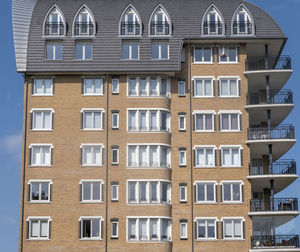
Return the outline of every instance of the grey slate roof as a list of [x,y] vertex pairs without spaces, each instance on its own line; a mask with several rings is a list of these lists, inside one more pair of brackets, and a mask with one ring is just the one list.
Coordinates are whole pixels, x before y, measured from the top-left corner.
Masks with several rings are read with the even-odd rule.
[[[141,71],[145,72],[162,71],[179,71],[181,67],[180,60],[180,53],[183,39],[205,39],[201,34],[201,27],[203,16],[210,5],[214,4],[221,13],[225,21],[226,33],[222,39],[232,38],[231,31],[231,22],[235,11],[242,3],[248,9],[254,18],[255,28],[255,38],[285,38],[285,36],[275,21],[264,11],[252,4],[242,0],[13,0],[13,16],[16,54],[18,71],[37,72],[120,72]],[[93,61],[82,61],[74,60],[74,52],[76,39],[72,38],[72,26],[75,15],[84,3],[92,11],[97,23],[97,30],[96,37],[92,39],[93,47]],[[118,37],[119,29],[119,21],[122,13],[130,3],[135,7],[142,19],[143,27],[143,36],[139,39],[140,45],[140,61],[131,61],[121,60],[122,38]],[[151,43],[153,39],[148,37],[148,23],[152,13],[158,4],[162,4],[170,16],[173,27],[173,35],[168,39],[170,60],[159,61],[151,59]],[[45,61],[45,44],[47,40],[43,36],[43,22],[46,14],[55,3],[63,13],[67,23],[67,34],[63,39],[63,61]],[[33,8],[31,22],[28,36],[28,23],[31,9],[27,6],[29,5]],[[20,18],[24,18],[24,33],[20,32]],[[28,8],[18,12],[16,6],[21,9],[22,4]],[[24,36],[22,45],[15,39]],[[24,45],[28,38],[28,45]],[[24,50],[20,51],[21,45]],[[16,25],[17,20],[19,25]]]

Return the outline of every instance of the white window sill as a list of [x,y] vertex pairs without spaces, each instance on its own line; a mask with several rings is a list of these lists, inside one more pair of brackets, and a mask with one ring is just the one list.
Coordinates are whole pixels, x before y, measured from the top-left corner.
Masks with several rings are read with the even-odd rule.
[[31,129],[31,132],[51,132],[54,130],[52,129]]
[[243,168],[243,166],[221,166],[221,168]]
[[[155,202],[147,203],[148,202],[143,203],[127,202],[127,206],[143,206],[147,205],[158,206],[156,205],[165,206],[170,206],[172,205],[171,201],[170,203],[153,203]],[[184,203],[186,203],[185,201]]]
[[52,97],[55,95],[51,94],[32,94],[32,96],[38,97],[43,96],[44,98],[44,96],[48,97]]
[[241,96],[235,96],[237,95],[231,96],[224,96],[220,95],[219,98],[230,99],[237,98],[241,98]]
[[35,165],[31,164],[30,167],[37,168],[41,167],[46,168],[44,167],[49,167],[49,168],[53,166],[51,165]]
[[165,133],[169,134],[171,133],[170,129],[169,131],[161,130],[163,131],[150,131],[144,130],[146,131],[132,130],[127,130],[127,133],[157,133],[155,134],[160,133]]
[[150,98],[157,98],[155,99],[159,98],[170,99],[170,96],[157,96],[159,95],[155,96],[149,96],[151,95],[146,96],[134,95],[127,95],[127,98],[145,98],[150,99],[148,98],[152,99]]
[[197,205],[216,205],[219,203],[217,202],[213,202],[205,201],[201,202],[203,201],[199,201],[194,203]]
[[90,164],[82,164],[81,167],[103,167],[102,163],[101,165],[99,164],[94,164],[96,165]]
[[212,168],[217,168],[217,166],[194,166],[194,168],[199,169],[212,169],[210,168],[214,169]]
[[193,62],[192,64],[198,65],[199,64],[213,65],[214,65],[214,62]]
[[50,239],[48,238],[31,238],[27,239],[27,241],[50,241]]
[[86,97],[94,96],[98,96],[96,97],[103,96],[105,95],[103,94],[82,94],[82,96],[88,96]]
[[211,99],[216,97],[214,96],[193,96],[193,98],[205,98],[206,99],[211,98]]
[[238,64],[241,62],[219,62],[217,63],[221,65],[224,64],[226,65],[227,64]]
[[33,204],[51,204],[51,202],[49,201],[29,201],[26,203]]
[[237,130],[222,130],[218,132],[222,133],[240,133],[243,131]]
[[171,240],[126,240],[127,243],[170,243],[173,241]]
[[104,131],[104,129],[100,129],[99,127],[99,129],[95,128],[85,128],[81,130],[86,131]]
[[80,204],[103,204],[103,201],[81,201]]
[[229,201],[222,201],[221,204],[228,205],[232,204],[235,205],[240,205],[244,203],[245,202],[241,202]]
[[230,241],[228,242],[233,241],[245,241],[245,239],[241,238],[223,238],[222,241]]
[[81,238],[78,240],[83,241],[98,241],[103,239],[101,238]]
[[169,167],[148,167],[150,166],[144,167],[140,167],[136,166],[138,167],[127,167],[127,169],[166,169],[171,170],[171,166]]
[[196,130],[193,132],[198,133],[216,133],[216,131],[212,130]]
[[218,239],[214,238],[196,238],[195,241],[198,242],[205,242],[218,241]]

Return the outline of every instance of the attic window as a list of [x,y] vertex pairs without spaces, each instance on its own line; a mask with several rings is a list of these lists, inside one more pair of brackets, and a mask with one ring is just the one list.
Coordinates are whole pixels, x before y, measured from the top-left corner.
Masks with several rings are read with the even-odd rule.
[[74,25],[74,36],[93,36],[95,33],[95,24],[94,19],[90,11],[85,7],[83,7],[79,12],[76,17]]
[[164,36],[172,34],[171,33],[171,29],[170,20],[168,16],[162,7],[158,7],[154,12],[152,15],[150,25],[150,35],[164,35]]
[[137,13],[134,9],[133,7],[128,7],[124,14],[123,13],[120,25],[120,35],[123,36],[137,36],[141,35],[141,22],[139,17]]
[[204,17],[203,28],[203,35],[223,35],[224,33],[224,22],[220,14],[214,6],[211,6],[206,13]]
[[53,7],[49,13],[48,14],[46,18],[44,30],[44,35],[47,36],[63,36],[65,32],[65,27],[63,15],[57,7]]
[[251,17],[246,9],[242,6],[241,6],[236,13],[234,17],[232,26],[233,30],[233,35],[253,35],[253,22]]

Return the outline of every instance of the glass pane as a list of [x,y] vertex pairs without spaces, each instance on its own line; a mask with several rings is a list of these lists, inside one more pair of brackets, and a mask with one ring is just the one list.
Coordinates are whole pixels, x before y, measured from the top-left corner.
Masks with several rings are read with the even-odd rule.
[[188,224],[184,223],[180,223],[180,237],[187,237],[187,233],[186,226]]
[[40,237],[44,237],[44,238],[48,236],[48,221],[41,221],[40,226]]
[[185,127],[184,123],[185,119],[184,117],[179,117],[179,121],[180,119],[179,124],[180,126],[179,127],[180,129],[184,129]]
[[178,93],[180,95],[185,95],[185,83],[183,82],[179,82]]
[[57,60],[61,60],[62,58],[62,45],[60,44],[56,44],[55,47],[55,59]]
[[160,95],[165,96],[166,96],[167,90],[167,80],[166,79],[162,79],[161,82],[161,86]]
[[83,183],[83,200],[91,200],[91,183],[85,182],[87,183]]
[[159,200],[157,198],[157,187],[158,183],[156,182],[151,182],[150,185],[150,190],[151,192],[150,197],[150,201],[155,201]]
[[211,48],[204,48],[204,52],[203,50],[204,56],[204,62],[211,62],[212,52]]
[[103,79],[94,79],[95,91],[93,91],[97,94],[103,94]]
[[91,236],[91,221],[89,220],[83,220],[82,223],[82,238],[90,238]]
[[51,79],[45,79],[45,94],[52,94],[52,90],[53,80]]
[[130,182],[128,183],[129,189],[129,201],[131,202],[135,202],[136,200],[136,183],[134,182]]
[[238,130],[238,114],[231,114],[231,130]]
[[238,94],[238,87],[237,89],[238,84],[237,80],[230,80],[230,95],[235,96],[239,95]]
[[232,149],[232,165],[238,166],[240,165],[239,150],[240,149]]
[[152,46],[152,58],[155,59],[159,59],[159,44],[155,43],[153,43]]
[[112,116],[113,118],[112,123],[113,121],[113,125],[111,125],[115,128],[118,127],[118,114],[113,114]]
[[92,45],[90,44],[85,44],[85,59],[92,59]]
[[167,202],[168,185],[167,183],[161,183],[161,191],[162,189],[161,194],[161,201],[163,202]]
[[202,49],[200,48],[195,48],[194,52],[195,54],[194,58],[195,56],[195,62],[202,62]]
[[206,114],[205,117],[205,129],[208,130],[213,130],[212,115],[210,115]]
[[100,183],[93,183],[93,200],[100,200],[100,187],[101,189]]
[[162,43],[161,46],[161,58],[164,59],[168,59],[168,44],[166,43]]
[[43,147],[42,150],[43,154],[42,152],[42,164],[45,165],[50,165],[51,163],[51,158],[50,147]]
[[140,111],[139,116],[139,129],[142,130],[147,130],[146,120],[147,112],[145,111]]
[[158,95],[157,88],[157,80],[155,79],[151,79],[150,82],[150,95]]
[[203,127],[203,125],[204,127],[203,122],[204,117],[203,119],[204,116],[202,114],[197,114],[196,117],[196,130],[201,130],[205,129]]
[[204,149],[197,149],[196,152],[196,165],[198,166],[202,166],[206,165],[204,151]]
[[54,53],[53,55],[54,50],[52,49],[54,49],[54,45],[48,44],[46,50],[46,59],[51,60],[55,59],[54,58]]
[[76,44],[76,48],[75,51],[76,49],[75,59],[83,59],[83,45],[81,44]]
[[92,220],[92,237],[100,237],[100,220]]
[[225,184],[223,185],[224,197],[224,201],[231,201],[231,184]]
[[149,239],[147,237],[147,220],[145,219],[140,219],[139,222],[139,239],[141,240],[145,240]]
[[112,161],[113,163],[117,163],[118,161],[118,151],[119,150],[116,149],[112,150]]
[[211,96],[213,95],[212,82],[211,80],[206,80],[204,81],[205,85],[204,83],[205,87],[205,95],[207,96]]
[[29,236],[34,237],[38,237],[39,235],[39,222],[37,221],[31,221],[31,235]]
[[146,189],[147,183],[145,182],[140,182],[139,185],[139,201],[142,202],[143,202],[147,201],[146,193]]
[[112,83],[112,91],[113,93],[117,93],[118,92],[118,88],[119,82],[118,80],[113,80]]
[[85,125],[84,123],[84,128],[90,129],[93,128],[93,113],[91,112],[84,112],[84,121]]
[[159,129],[157,127],[157,112],[150,112],[150,130],[155,130]]
[[236,48],[229,48],[229,61],[232,62],[236,62],[237,60],[237,52]]
[[90,147],[84,147],[83,152],[83,163],[86,164],[92,164],[93,157],[92,152],[92,148]]
[[94,128],[101,129],[102,116],[100,115],[102,115],[101,112],[95,112],[94,115]]
[[186,200],[186,187],[185,186],[181,186],[180,189],[180,199],[182,200]]
[[221,115],[222,121],[222,130],[229,130],[229,114],[223,114]]
[[215,238],[215,222],[213,221],[207,221],[207,238]]
[[138,59],[138,51],[139,47],[137,43],[133,43],[131,44],[132,54],[132,59]]
[[162,240],[166,240],[168,237],[168,221],[166,220],[162,220],[161,223],[161,238]]
[[42,120],[43,122],[42,117],[42,112],[34,112],[34,123],[33,127],[36,129],[41,129],[42,127]]
[[49,112],[44,112],[44,116],[43,127],[45,129],[51,129],[51,113]]
[[32,200],[39,200],[39,185],[41,184],[37,183],[32,183],[31,186],[31,196]]
[[180,165],[185,165],[186,163],[185,157],[185,153],[186,152],[182,151],[180,153]]
[[101,148],[99,147],[94,147],[94,164],[99,165],[101,165]]
[[214,201],[214,193],[215,195],[214,189],[215,185],[211,184],[207,184],[206,188],[207,190],[207,201]]
[[232,237],[233,233],[232,228],[232,221],[226,221],[224,222],[225,228],[225,237],[229,238]]
[[222,163],[223,167],[225,165],[231,165],[231,163],[230,150],[228,149],[223,149],[222,154],[223,154],[222,159]]
[[205,221],[198,221],[198,238],[204,238],[206,237],[205,230],[206,228]]
[[150,166],[158,166],[158,159],[157,161],[158,153],[158,146],[150,146]]
[[228,80],[221,80],[221,95],[226,96],[230,95],[229,94]]
[[135,111],[133,112],[129,112],[129,117],[128,124],[129,130],[135,130],[137,129],[136,124],[136,113]]
[[147,80],[143,78],[144,79],[140,79],[140,90],[139,88],[140,95],[147,95]]
[[214,153],[213,155],[214,150],[212,149],[206,149],[206,165],[209,166],[214,166],[215,164]]
[[128,236],[129,240],[132,239],[136,239],[136,220],[129,220],[128,225],[128,226],[129,231],[128,229],[129,238]]
[[147,158],[147,146],[140,146],[139,149],[139,163],[140,161],[139,165],[143,167],[143,166],[147,166],[148,165]]
[[232,185],[233,195],[233,200],[236,201],[240,201],[241,199],[240,188],[240,184],[234,184]]
[[133,79],[130,79],[129,91],[129,95],[136,95],[137,94],[136,91],[136,79],[132,78]]
[[49,184],[47,183],[41,183],[41,200],[48,200],[49,198]]
[[234,221],[234,237],[238,238],[242,237],[242,232],[241,221]]
[[93,79],[85,79],[85,93],[88,94],[92,94],[93,92]]
[[35,83],[35,89],[34,91],[36,91],[33,93],[38,94],[42,94],[44,93],[43,88],[43,80],[41,79],[36,79],[34,85]]
[[203,184],[198,184],[197,187],[197,200],[200,201],[205,201],[205,185]]
[[161,166],[167,166],[167,156],[168,150],[166,148],[162,147],[161,150]]
[[161,130],[167,130],[167,113],[163,112],[161,112]]
[[33,165],[37,165],[41,164],[41,151],[39,147],[33,147],[32,150],[32,163]]
[[122,45],[122,58],[125,59],[129,59],[130,55],[130,45],[125,43]]
[[151,220],[150,221],[150,238],[154,240],[158,239],[158,221],[157,219],[153,219]]
[[133,167],[137,165],[136,160],[136,146],[129,146],[128,149],[128,165],[129,167]]
[[203,82],[202,80],[196,80],[195,83],[195,95],[198,96],[202,96],[204,95]]
[[112,236],[117,236],[117,223],[115,222],[113,223],[112,224]]

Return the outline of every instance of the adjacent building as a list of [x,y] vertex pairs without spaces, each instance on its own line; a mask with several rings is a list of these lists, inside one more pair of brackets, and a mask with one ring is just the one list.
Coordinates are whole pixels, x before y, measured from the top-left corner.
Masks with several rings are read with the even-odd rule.
[[277,194],[297,179],[296,161],[281,158],[295,143],[294,126],[281,124],[294,107],[292,90],[283,89],[292,74],[291,57],[281,55],[287,39],[274,19],[257,6],[243,0],[110,0],[12,0],[13,22],[17,70],[24,75],[24,108],[22,180],[19,251],[69,251],[105,252],[130,251],[165,252],[212,251],[229,252],[300,251],[298,234],[277,235],[276,228],[298,216],[298,200],[294,198],[276,198]]

